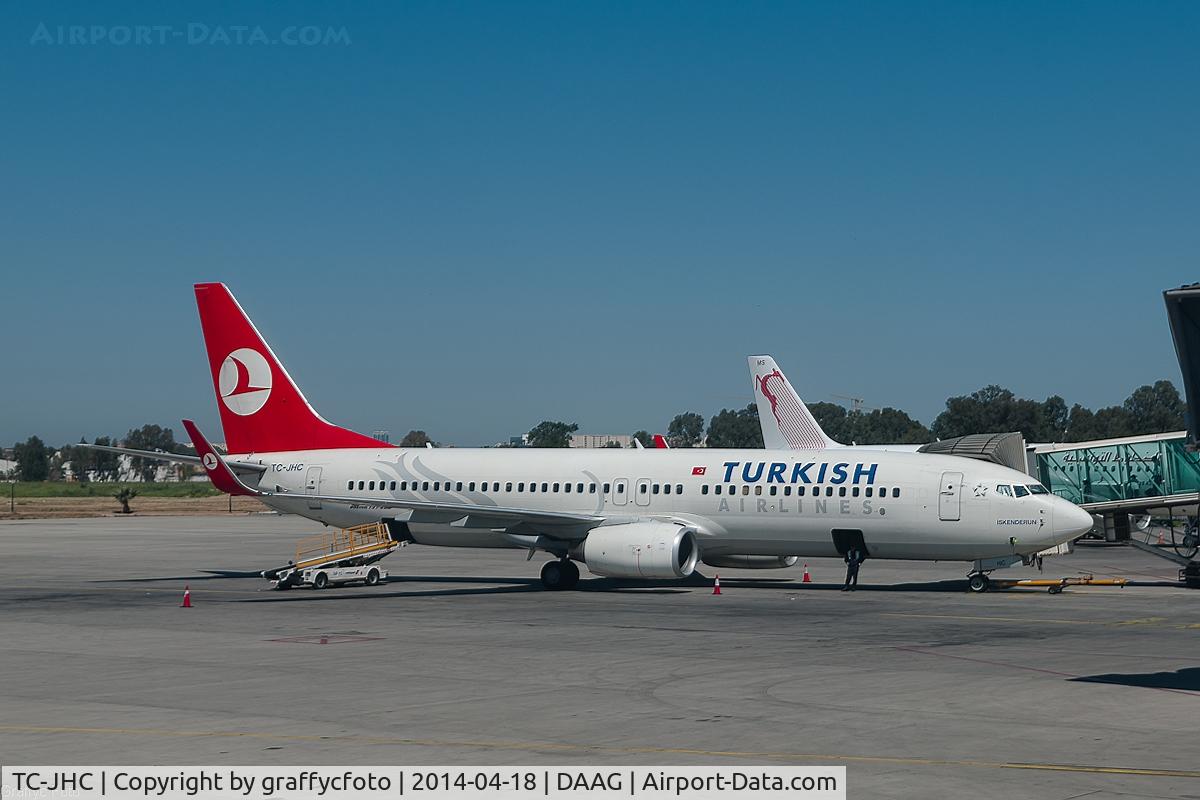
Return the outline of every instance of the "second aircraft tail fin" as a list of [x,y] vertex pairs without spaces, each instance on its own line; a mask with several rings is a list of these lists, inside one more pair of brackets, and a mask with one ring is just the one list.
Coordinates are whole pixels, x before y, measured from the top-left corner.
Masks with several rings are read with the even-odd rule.
[[748,357],[748,363],[753,383],[765,447],[769,449],[812,449],[816,450],[842,446],[827,436],[771,357],[766,355],[753,355]]

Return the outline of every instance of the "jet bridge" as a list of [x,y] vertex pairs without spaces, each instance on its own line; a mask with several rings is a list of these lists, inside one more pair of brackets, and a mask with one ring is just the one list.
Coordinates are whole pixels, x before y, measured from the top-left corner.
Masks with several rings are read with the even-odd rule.
[[989,461],[1023,472],[1027,472],[1025,440],[1020,432],[976,434],[932,442],[920,447],[917,452],[925,453],[957,456]]

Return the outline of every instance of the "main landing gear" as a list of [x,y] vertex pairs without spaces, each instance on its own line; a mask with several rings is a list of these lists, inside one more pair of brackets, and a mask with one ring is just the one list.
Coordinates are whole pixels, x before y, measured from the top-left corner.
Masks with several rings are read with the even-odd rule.
[[568,558],[546,562],[541,571],[541,580],[544,588],[551,591],[572,589],[577,585],[580,575],[579,570],[575,563]]

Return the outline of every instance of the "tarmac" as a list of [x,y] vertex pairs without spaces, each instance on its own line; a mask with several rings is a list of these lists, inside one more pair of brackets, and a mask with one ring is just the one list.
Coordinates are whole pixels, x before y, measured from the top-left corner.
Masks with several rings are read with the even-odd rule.
[[[0,522],[0,762],[11,764],[647,764],[830,764],[847,766],[849,797],[1200,798],[1196,744],[1200,721],[1200,593],[1175,586],[1176,566],[1126,547],[1082,544],[1073,555],[1046,560],[1044,577],[1092,574],[1132,579],[1128,587],[1068,587],[1060,596],[1028,588],[968,595],[963,563],[866,562],[857,593],[838,592],[845,569],[837,560],[810,560],[813,583],[801,583],[802,570],[721,571],[722,596],[712,596],[710,567],[693,582],[631,583],[585,576],[576,592],[545,592],[536,579],[543,557],[527,562],[524,552],[407,547],[382,562],[393,575],[385,586],[275,592],[256,572],[286,562],[296,540],[321,528],[300,518],[267,515]],[[995,577],[1038,577],[1035,570],[1014,569]],[[179,608],[185,584],[191,588],[193,608]]]

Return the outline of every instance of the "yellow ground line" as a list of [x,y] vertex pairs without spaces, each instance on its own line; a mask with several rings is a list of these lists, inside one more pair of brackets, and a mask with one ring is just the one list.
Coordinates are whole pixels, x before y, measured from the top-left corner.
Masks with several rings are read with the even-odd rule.
[[687,748],[592,745],[563,743],[509,741],[453,740],[345,735],[286,734],[250,731],[205,731],[138,728],[103,728],[0,725],[0,732],[32,734],[104,734],[182,737],[246,738],[282,741],[311,742],[340,741],[350,743],[401,746],[446,747],[471,747],[496,750],[550,751],[591,753],[689,755],[694,756],[821,762],[833,761],[933,766],[960,766],[999,769],[1020,769],[1167,777],[1200,778],[1200,770],[1174,770],[1059,764],[1046,764],[958,759],[932,759],[922,758],[758,751],[728,751]]

